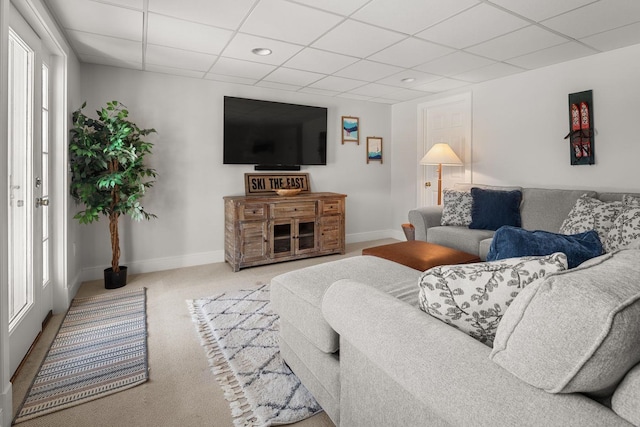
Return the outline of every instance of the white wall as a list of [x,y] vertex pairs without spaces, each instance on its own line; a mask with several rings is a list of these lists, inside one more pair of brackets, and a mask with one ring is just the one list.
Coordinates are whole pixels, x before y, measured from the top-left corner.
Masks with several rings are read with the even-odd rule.
[[[586,188],[598,190],[640,191],[640,138],[635,125],[640,117],[640,104],[637,100],[640,94],[640,45],[628,47],[475,85],[456,92],[472,90],[473,104],[473,183],[501,184],[556,188]],[[392,168],[392,187],[397,194],[393,217],[395,221],[406,220],[407,211],[416,205],[417,167],[413,166],[418,162],[416,134],[417,124],[417,104],[435,98],[431,97],[392,106],[392,137],[394,141],[394,159],[403,164],[394,164]],[[570,166],[569,141],[562,138],[569,132],[568,94],[593,89],[596,165]]]
[[[131,273],[222,261],[224,244],[223,196],[244,194],[244,173],[254,171],[252,166],[222,165],[223,111],[223,96],[227,95],[328,107],[327,166],[304,166],[302,172],[309,172],[312,191],[329,191],[347,194],[346,227],[348,241],[361,241],[390,236],[392,206],[388,203],[391,190],[391,110],[391,106],[339,98],[280,91],[94,65],[81,65],[81,94],[88,104],[85,113],[91,114],[109,100],[119,100],[128,107],[133,121],[143,128],[153,127],[159,132],[150,139],[155,145],[150,165],[158,170],[159,178],[143,203],[147,210],[159,216],[150,222],[134,223],[127,219],[121,219],[121,264],[128,264]],[[85,267],[85,279],[101,277],[102,270],[110,265],[111,256],[107,221],[104,217],[99,223],[82,227],[82,263]],[[360,117],[360,146],[353,143],[341,145],[340,118],[344,115]],[[366,164],[366,136],[383,136],[384,163]]]

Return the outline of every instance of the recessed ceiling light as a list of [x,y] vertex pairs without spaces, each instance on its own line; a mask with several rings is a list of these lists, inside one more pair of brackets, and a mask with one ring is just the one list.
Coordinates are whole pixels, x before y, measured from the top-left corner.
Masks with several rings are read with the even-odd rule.
[[272,52],[272,50],[267,48],[254,48],[251,52],[257,55],[264,56],[270,55]]
[[415,80],[415,78],[408,77],[410,78],[405,78],[401,80],[403,83],[407,83],[414,82]]

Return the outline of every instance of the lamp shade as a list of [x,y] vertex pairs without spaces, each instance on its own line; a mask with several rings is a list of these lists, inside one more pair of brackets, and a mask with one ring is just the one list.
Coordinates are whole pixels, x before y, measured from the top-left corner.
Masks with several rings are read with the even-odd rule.
[[436,143],[431,148],[420,161],[419,164],[424,165],[463,165],[463,163],[447,143]]

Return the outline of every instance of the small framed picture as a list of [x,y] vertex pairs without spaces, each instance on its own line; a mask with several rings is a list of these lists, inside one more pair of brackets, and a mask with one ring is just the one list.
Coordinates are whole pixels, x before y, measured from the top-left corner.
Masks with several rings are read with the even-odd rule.
[[367,137],[367,164],[371,161],[378,161],[382,164],[383,160],[382,155],[382,149],[383,137]]
[[342,125],[342,145],[346,142],[355,142],[359,145],[359,117],[343,116],[341,121]]

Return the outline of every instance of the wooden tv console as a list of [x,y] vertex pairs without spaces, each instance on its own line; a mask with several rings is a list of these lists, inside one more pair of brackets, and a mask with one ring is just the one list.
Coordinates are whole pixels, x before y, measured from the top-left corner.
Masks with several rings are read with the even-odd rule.
[[231,266],[235,272],[242,268],[304,258],[345,252],[345,201],[346,195],[326,192],[304,193],[289,197],[273,195],[229,196],[224,197],[225,211],[225,259]]

